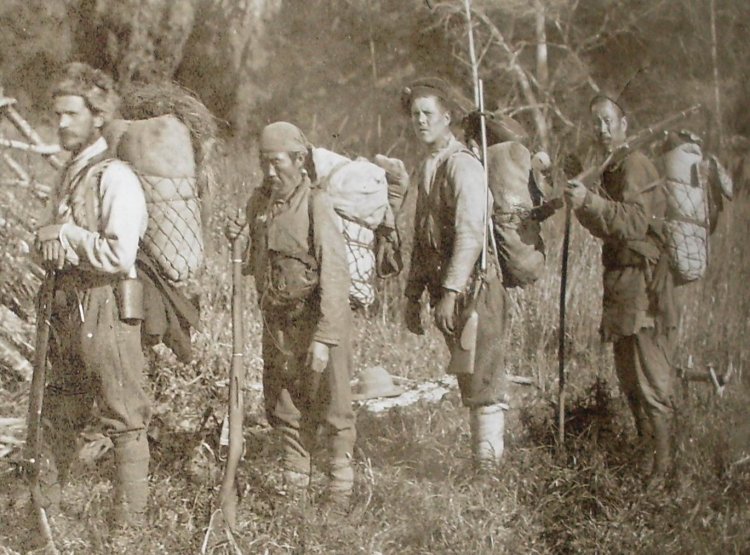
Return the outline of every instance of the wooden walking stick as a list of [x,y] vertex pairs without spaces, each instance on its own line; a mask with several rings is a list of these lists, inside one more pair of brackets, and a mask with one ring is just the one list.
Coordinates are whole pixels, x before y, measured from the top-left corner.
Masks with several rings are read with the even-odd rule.
[[49,270],[42,284],[37,322],[35,353],[32,379],[29,396],[29,406],[27,422],[26,460],[29,464],[28,472],[33,504],[37,518],[38,526],[46,545],[47,553],[58,554],[52,535],[45,508],[41,506],[41,491],[39,481],[42,452],[42,435],[41,416],[46,378],[46,370],[52,311],[55,288],[56,275],[54,270]]
[[565,359],[566,303],[569,248],[570,240],[572,214],[570,206],[566,206],[565,213],[565,222],[561,262],[561,280],[559,306],[558,354],[558,376],[559,380],[558,397],[558,448],[559,452],[564,452],[565,407],[565,388],[566,384]]

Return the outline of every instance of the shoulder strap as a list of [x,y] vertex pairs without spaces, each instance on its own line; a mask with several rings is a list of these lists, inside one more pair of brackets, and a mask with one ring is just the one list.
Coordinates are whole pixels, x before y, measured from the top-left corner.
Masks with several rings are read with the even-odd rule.
[[[82,185],[86,187],[84,194],[86,216],[88,220],[88,224],[91,230],[97,230],[99,222],[100,208],[97,197],[100,193],[102,176],[106,170],[115,159],[109,157],[107,151],[92,158],[91,162],[82,170],[85,172],[81,180]],[[89,186],[90,179],[93,183],[93,186]]]

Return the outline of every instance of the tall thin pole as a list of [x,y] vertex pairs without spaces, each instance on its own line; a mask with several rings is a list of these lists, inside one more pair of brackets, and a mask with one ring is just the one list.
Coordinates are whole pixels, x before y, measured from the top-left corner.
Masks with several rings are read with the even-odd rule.
[[724,140],[720,88],[720,78],[718,64],[717,40],[716,25],[716,13],[715,0],[709,0],[711,36],[711,52],[713,68],[714,92],[714,98],[716,115],[716,119],[719,147],[723,146]]
[[464,4],[466,15],[469,50],[469,57],[471,62],[472,76],[472,80],[474,88],[474,103],[477,108],[480,104],[479,75],[474,41],[471,14],[471,0],[464,0]]
[[565,224],[562,251],[561,272],[561,280],[559,304],[558,360],[559,364],[558,371],[559,386],[558,389],[558,448],[559,452],[564,452],[565,422],[565,389],[566,385],[565,356],[566,312],[566,303],[568,272],[568,263],[572,216],[570,207],[568,206],[565,213]]

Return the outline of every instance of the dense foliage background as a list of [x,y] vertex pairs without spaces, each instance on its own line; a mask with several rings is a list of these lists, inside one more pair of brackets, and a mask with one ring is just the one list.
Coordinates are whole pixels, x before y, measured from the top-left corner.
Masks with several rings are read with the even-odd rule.
[[[534,287],[511,292],[510,332],[506,346],[509,372],[531,377],[533,386],[516,388],[508,418],[508,455],[497,473],[480,479],[470,470],[467,417],[455,391],[438,404],[425,404],[376,417],[358,410],[357,481],[352,512],[347,521],[330,521],[312,505],[291,506],[277,495],[277,463],[264,419],[259,388],[261,323],[250,281],[246,282],[247,446],[241,473],[247,494],[241,503],[239,545],[244,553],[745,553],[750,547],[748,488],[750,484],[750,383],[746,375],[750,270],[750,198],[741,192],[750,173],[749,2],[740,0],[473,0],[473,23],[488,106],[514,116],[531,132],[533,149],[546,148],[552,156],[589,153],[588,100],[597,89],[620,95],[635,130],[699,101],[707,110],[685,124],[704,136],[708,148],[735,170],[737,197],[727,208],[711,243],[711,264],[705,280],[680,288],[682,316],[676,365],[736,370],[723,398],[699,382],[679,393],[676,466],[666,493],[644,492],[629,414],[613,375],[610,351],[597,341],[602,292],[598,242],[573,225],[568,298],[569,403],[566,411],[568,451],[560,457],[555,449],[560,228],[560,216],[546,222],[547,273]],[[153,354],[150,367],[155,416],[150,432],[153,458],[148,530],[113,541],[106,532],[111,455],[91,456],[104,438],[88,429],[68,492],[67,515],[56,538],[63,552],[110,553],[196,553],[201,549],[220,475],[217,440],[224,411],[231,339],[231,283],[223,224],[258,178],[253,139],[264,123],[281,118],[298,123],[314,143],[356,156],[386,152],[414,166],[418,153],[398,103],[401,86],[425,74],[449,79],[467,100],[473,96],[463,0],[3,0],[0,4],[0,84],[47,141],[56,141],[49,114],[49,86],[65,62],[82,59],[113,73],[124,90],[132,82],[172,79],[196,92],[220,120],[223,142],[212,162],[216,182],[205,198],[209,255],[201,282],[203,331],[194,335],[195,361],[184,366],[162,349]],[[24,420],[33,349],[34,298],[41,272],[28,255],[34,227],[46,208],[37,183],[54,184],[54,172],[38,155],[0,148],[0,346],[0,554],[22,550],[27,501],[26,487],[15,471],[25,432]],[[378,307],[355,318],[355,368],[379,364],[412,383],[442,377],[446,350],[436,329],[421,338],[408,334],[401,324],[400,282],[381,283]],[[20,187],[7,156],[27,173],[33,186]],[[228,553],[232,548],[219,536],[209,552]],[[0,136],[16,137],[15,128],[0,122]]]

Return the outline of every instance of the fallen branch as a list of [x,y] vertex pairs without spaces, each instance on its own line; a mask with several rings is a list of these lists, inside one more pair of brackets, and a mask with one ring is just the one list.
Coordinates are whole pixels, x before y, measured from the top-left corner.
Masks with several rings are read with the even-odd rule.
[[722,398],[726,385],[729,383],[734,371],[733,363],[731,361],[723,374],[718,374],[715,369],[713,364],[708,364],[704,370],[694,369],[693,364],[692,356],[688,358],[688,363],[685,368],[677,367],[677,375],[682,380],[685,393],[687,393],[687,387],[689,382],[697,382],[710,383],[713,387],[715,393]]
[[29,182],[30,178],[28,174],[25,170],[10,154],[6,152],[2,152],[2,157],[3,159],[17,177],[22,181]]
[[[18,131],[32,143],[38,146],[46,146],[45,142],[29,123],[18,113],[12,105],[15,101],[11,99],[3,99],[11,102],[0,102],[0,108],[9,120],[18,130]],[[62,169],[63,163],[53,154],[46,154],[44,158],[56,169]]]
[[31,180],[15,179],[0,180],[0,185],[9,186],[13,186],[32,189],[33,193],[42,198],[46,198],[52,195],[52,187],[48,185]]
[[0,138],[0,147],[12,148],[15,149],[47,156],[60,153],[61,149],[59,145],[47,144],[31,144],[16,140],[3,138]]

